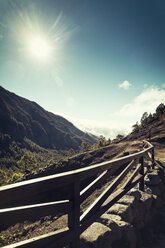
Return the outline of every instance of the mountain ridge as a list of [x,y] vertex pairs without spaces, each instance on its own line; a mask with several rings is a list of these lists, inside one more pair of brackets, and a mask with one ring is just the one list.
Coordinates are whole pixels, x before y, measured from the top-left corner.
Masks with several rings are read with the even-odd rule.
[[48,149],[66,150],[72,148],[78,150],[83,140],[91,144],[93,144],[97,139],[81,131],[70,122],[61,116],[52,113],[46,110],[36,103],[25,98],[19,96],[7,90],[0,86],[0,98],[1,102],[0,115],[0,133],[9,135],[15,140],[22,142],[25,137],[29,139],[33,142],[42,147]]

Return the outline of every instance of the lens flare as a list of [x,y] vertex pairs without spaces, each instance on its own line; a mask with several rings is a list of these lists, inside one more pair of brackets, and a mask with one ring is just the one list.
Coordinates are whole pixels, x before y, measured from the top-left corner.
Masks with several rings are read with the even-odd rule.
[[7,36],[7,42],[12,42],[15,46],[15,51],[16,56],[19,56],[27,61],[33,62],[37,61],[38,65],[41,61],[41,64],[47,63],[47,65],[60,63],[59,61],[63,57],[62,50],[71,34],[75,29],[71,27],[68,21],[64,17],[62,12],[58,13],[55,13],[54,18],[50,14],[50,18],[48,18],[47,13],[43,10],[38,9],[35,4],[28,1],[22,1],[18,4],[14,1],[10,1],[10,9],[9,14],[4,17],[2,21],[0,20],[0,27],[5,35],[4,40]]

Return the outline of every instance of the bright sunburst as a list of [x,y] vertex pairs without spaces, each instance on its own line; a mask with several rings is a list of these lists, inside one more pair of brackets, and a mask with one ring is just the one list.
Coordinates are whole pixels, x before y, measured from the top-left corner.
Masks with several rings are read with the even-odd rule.
[[[0,22],[0,27],[2,27],[7,34],[8,29],[10,32],[10,40],[14,41],[20,56],[26,58],[24,59],[30,58],[30,62],[34,60],[42,64],[43,63],[52,64],[56,62],[61,54],[61,49],[70,35],[72,30],[68,30],[68,25],[66,25],[66,21],[64,19],[62,12],[57,15],[54,19],[48,20],[47,16],[45,16],[44,11],[42,14],[36,9],[35,4],[27,4],[24,8],[24,4],[16,5],[15,1],[11,1],[11,8],[10,17],[6,16],[3,23]],[[28,7],[30,11],[27,11]]]
[[35,34],[37,35],[29,35],[29,37],[27,37],[27,47],[28,51],[32,57],[34,57],[41,61],[44,61],[50,59],[51,53],[53,49],[48,39],[45,37],[39,34]]

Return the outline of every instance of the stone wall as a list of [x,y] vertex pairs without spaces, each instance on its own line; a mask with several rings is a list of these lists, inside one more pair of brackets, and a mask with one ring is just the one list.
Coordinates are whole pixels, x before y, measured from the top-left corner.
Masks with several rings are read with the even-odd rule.
[[104,214],[85,231],[81,234],[81,247],[84,248],[135,248],[140,247],[141,242],[142,244],[143,231],[148,224],[151,223],[161,203],[164,196],[164,184],[162,178],[162,174],[160,174],[160,170],[157,168],[151,171],[145,178],[145,192],[140,191],[137,187],[132,189],[115,204]]

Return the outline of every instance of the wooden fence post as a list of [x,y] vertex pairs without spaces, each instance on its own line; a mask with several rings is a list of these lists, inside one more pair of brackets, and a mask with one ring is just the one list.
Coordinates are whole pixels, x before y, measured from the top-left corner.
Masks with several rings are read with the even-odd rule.
[[73,207],[71,213],[68,214],[68,225],[70,229],[74,232],[74,237],[72,241],[71,242],[71,248],[78,248],[80,245],[80,234],[79,230],[80,222],[80,182],[79,178],[75,178],[75,180],[73,186],[73,196],[71,200],[73,204]]
[[153,147],[152,154],[152,169],[154,169],[155,165],[155,158],[154,153],[154,149]]
[[[142,156],[139,162],[140,162],[141,166],[140,172],[139,173],[144,176],[144,160],[143,156]],[[139,190],[143,191],[144,193],[144,177],[143,177],[140,182],[139,185]]]

